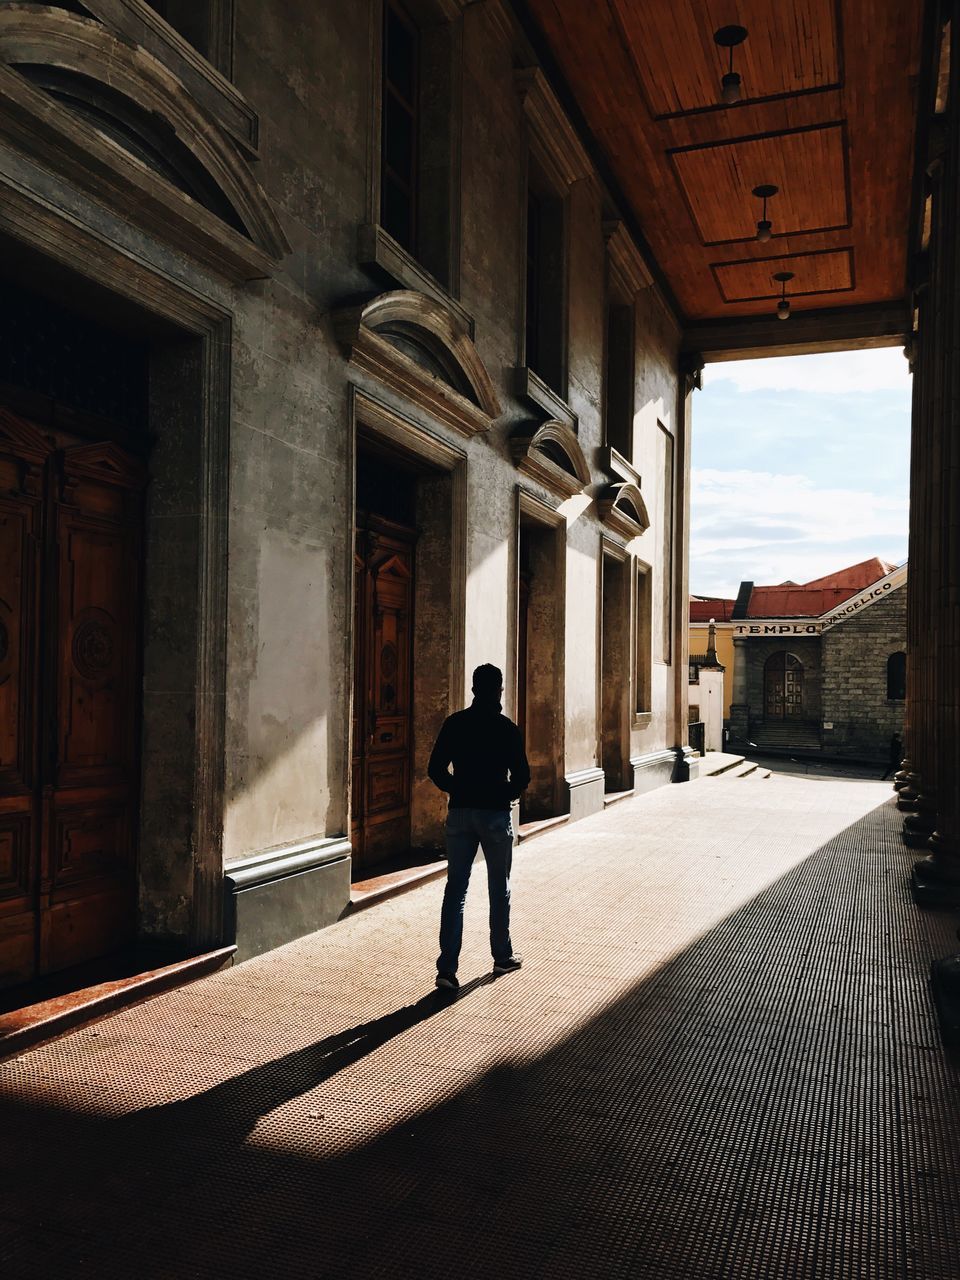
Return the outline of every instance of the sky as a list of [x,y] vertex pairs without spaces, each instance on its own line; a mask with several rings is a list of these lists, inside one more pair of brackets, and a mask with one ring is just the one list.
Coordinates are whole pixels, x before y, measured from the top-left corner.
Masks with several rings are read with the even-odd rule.
[[706,364],[702,389],[693,397],[693,425],[690,587],[692,594],[735,597],[741,579],[767,586],[789,580],[802,583],[875,556],[900,564],[907,556],[911,379],[901,346],[874,350]]

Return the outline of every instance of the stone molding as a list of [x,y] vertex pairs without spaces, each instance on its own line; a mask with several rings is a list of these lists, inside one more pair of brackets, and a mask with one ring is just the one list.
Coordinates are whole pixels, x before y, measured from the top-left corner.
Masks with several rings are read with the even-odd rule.
[[[66,180],[103,201],[162,242],[168,243],[232,281],[269,276],[275,263],[291,250],[267,197],[230,137],[198,106],[176,75],[144,49],[117,38],[98,22],[68,12],[39,8],[0,8],[0,118],[0,135]],[[203,168],[234,210],[250,237],[242,235],[123,147],[80,118],[14,70],[17,63],[56,67],[98,81],[166,123]]]
[[566,774],[564,779],[567,785],[571,790],[603,780],[605,776],[603,768],[597,766],[593,766]]
[[84,0],[84,7],[96,18],[129,43],[140,45],[176,74],[201,105],[225,127],[251,158],[256,158],[259,136],[259,120],[255,111],[227,77],[231,74],[232,56],[232,0],[206,0],[215,10],[212,28],[215,46],[206,57],[165,20],[147,0]]
[[542,70],[536,66],[515,71],[515,82],[526,117],[531,127],[531,145],[539,160],[559,188],[567,188],[577,181],[593,177],[593,167],[587,153]]
[[[362,306],[343,310],[334,317],[335,333],[354,367],[361,369],[431,416],[467,437],[489,430],[502,409],[491,379],[473,343],[455,315],[437,301],[417,292],[404,290],[385,293]],[[438,352],[457,369],[476,399],[470,400],[450,383],[429,372],[378,331],[394,324],[406,327],[415,342],[418,337],[426,351]]]
[[[517,434],[510,439],[511,452],[518,470],[535,479],[556,495],[565,499],[580,493],[591,482],[590,470],[576,435],[562,422],[551,420],[542,424],[531,434]],[[576,474],[570,473],[552,459],[543,449],[550,443],[559,448],[569,460]]]
[[645,503],[638,486],[630,481],[608,486],[597,500],[601,521],[628,539],[635,537],[644,532],[651,525]]
[[351,856],[351,843],[345,835],[320,837],[261,852],[227,863],[224,868],[224,878],[228,891],[247,889],[284,877],[318,867],[337,859]]
[[358,228],[358,260],[361,266],[376,268],[398,284],[402,289],[421,293],[433,299],[454,316],[465,333],[473,340],[475,333],[475,323],[473,318],[459,302],[406,250],[378,223],[365,223]]
[[513,386],[514,392],[519,398],[527,400],[534,408],[542,411],[549,418],[565,424],[575,433],[578,428],[579,420],[564,398],[552,388],[533,370],[527,366],[519,366],[514,369]]
[[608,219],[603,222],[603,231],[606,242],[611,265],[626,293],[633,298],[653,283],[652,277],[644,259],[621,219]]

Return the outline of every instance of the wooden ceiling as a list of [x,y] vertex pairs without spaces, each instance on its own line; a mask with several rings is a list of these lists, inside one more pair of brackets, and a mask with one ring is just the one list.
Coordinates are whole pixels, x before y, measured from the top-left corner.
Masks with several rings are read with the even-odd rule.
[[[686,321],[770,315],[779,287],[771,278],[777,270],[795,273],[788,289],[794,312],[900,301],[905,293],[922,0],[527,0],[527,10],[545,41],[639,226]],[[734,69],[742,75],[742,102],[728,107],[719,102],[727,55],[714,44],[713,31],[730,23],[747,28],[747,40],[734,52]],[[763,244],[755,236],[761,205],[752,188],[774,183],[780,190],[767,204],[773,237]]]

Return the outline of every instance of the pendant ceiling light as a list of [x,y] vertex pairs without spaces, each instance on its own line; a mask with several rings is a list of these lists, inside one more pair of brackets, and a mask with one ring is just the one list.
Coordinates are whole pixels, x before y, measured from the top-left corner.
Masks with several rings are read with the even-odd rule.
[[736,25],[730,25],[719,28],[714,34],[714,41],[718,46],[729,50],[729,62],[727,71],[721,78],[721,99],[724,104],[731,105],[741,101],[741,76],[733,70],[733,50],[745,40],[748,34],[746,28]]
[[772,279],[780,284],[781,288],[781,295],[777,307],[777,317],[782,320],[786,320],[790,315],[790,302],[786,296],[786,284],[795,277],[793,272],[782,271],[773,274]]
[[778,193],[779,188],[775,185],[769,184],[761,184],[752,189],[752,194],[763,201],[763,206],[761,219],[757,223],[756,237],[759,242],[766,242],[770,240],[772,232],[772,223],[767,217],[767,200]]

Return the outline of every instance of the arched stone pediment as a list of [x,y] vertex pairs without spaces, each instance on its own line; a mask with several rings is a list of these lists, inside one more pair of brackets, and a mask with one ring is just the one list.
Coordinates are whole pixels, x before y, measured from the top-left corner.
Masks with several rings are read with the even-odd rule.
[[271,204],[229,135],[198,106],[176,75],[143,48],[118,39],[98,21],[52,7],[25,5],[0,9],[0,133],[30,147],[32,153],[66,177],[95,194],[138,225],[218,269],[230,278],[246,279],[269,274],[270,266],[290,250]]
[[340,311],[335,320],[336,333],[353,363],[467,436],[486,430],[502,411],[495,388],[470,336],[454,314],[438,302],[416,291],[398,290],[382,294],[362,306]]
[[630,481],[608,486],[598,499],[597,504],[601,519],[609,526],[629,538],[637,536],[648,528],[650,523],[645,503],[638,486]]
[[532,434],[522,433],[511,438],[511,449],[518,469],[538,480],[553,492],[565,498],[581,492],[591,482],[590,470],[576,435],[567,425],[555,420],[549,420],[538,427]]

